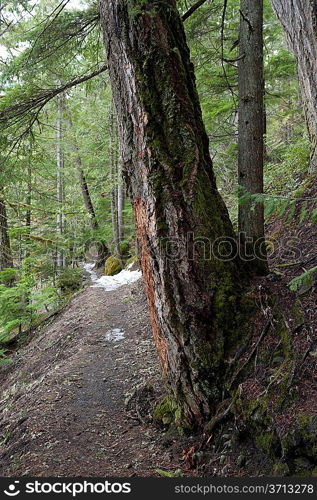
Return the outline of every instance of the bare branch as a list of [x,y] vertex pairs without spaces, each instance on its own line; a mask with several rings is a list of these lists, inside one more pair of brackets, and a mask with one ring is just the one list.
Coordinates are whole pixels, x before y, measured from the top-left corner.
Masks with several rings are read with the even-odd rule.
[[204,4],[207,0],[199,0],[182,16],[182,20],[183,22],[187,20],[198,8]]

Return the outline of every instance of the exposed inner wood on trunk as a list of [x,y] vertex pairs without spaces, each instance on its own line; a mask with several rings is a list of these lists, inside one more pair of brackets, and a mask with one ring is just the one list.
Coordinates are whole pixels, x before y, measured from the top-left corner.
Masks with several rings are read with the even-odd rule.
[[148,221],[147,210],[141,199],[134,201],[133,207],[133,211],[135,219],[138,242],[140,246],[141,255],[140,256],[141,265],[149,308],[150,318],[154,340],[156,345],[164,376],[166,377],[168,373],[168,363],[167,354],[168,350],[166,341],[162,336],[160,330],[156,306],[157,302],[156,298],[155,283],[151,263],[150,249],[148,243],[148,241],[151,236],[149,229],[150,225]]

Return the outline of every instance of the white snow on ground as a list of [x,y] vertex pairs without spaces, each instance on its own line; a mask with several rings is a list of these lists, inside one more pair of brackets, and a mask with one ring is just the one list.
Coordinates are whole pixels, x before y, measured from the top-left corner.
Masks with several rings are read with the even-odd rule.
[[102,288],[108,291],[114,290],[124,285],[132,283],[140,279],[142,275],[141,270],[132,271],[129,269],[133,264],[124,269],[119,273],[113,276],[103,276],[99,278],[96,273],[93,269],[94,264],[83,264],[84,269],[90,274],[93,283],[92,287]]
[[119,328],[115,328],[111,330],[109,330],[106,334],[106,340],[114,342],[122,340],[125,338],[125,331]]

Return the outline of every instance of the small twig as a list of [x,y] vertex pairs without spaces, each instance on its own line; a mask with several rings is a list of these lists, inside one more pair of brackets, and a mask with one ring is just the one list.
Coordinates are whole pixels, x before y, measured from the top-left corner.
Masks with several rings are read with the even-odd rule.
[[289,267],[299,265],[303,262],[298,261],[300,262],[294,262],[282,264],[277,264],[273,267]]

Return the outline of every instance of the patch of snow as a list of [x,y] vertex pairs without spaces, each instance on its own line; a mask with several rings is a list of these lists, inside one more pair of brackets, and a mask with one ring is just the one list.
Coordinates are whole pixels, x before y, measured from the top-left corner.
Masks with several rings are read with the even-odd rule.
[[110,341],[115,342],[122,340],[125,338],[125,331],[119,328],[114,328],[116,329],[109,330],[106,334],[106,340]]
[[90,263],[85,263],[84,265],[83,263],[83,268],[89,273],[93,282],[97,281],[98,279],[98,277],[96,273],[93,269],[94,268],[94,264]]
[[94,270],[94,264],[84,264],[83,267],[90,275],[93,283],[92,287],[101,288],[105,289],[107,291],[115,290],[116,289],[127,284],[129,284],[139,280],[142,276],[141,270],[131,271],[130,269],[133,263],[119,273],[113,276],[103,276],[99,278]]

